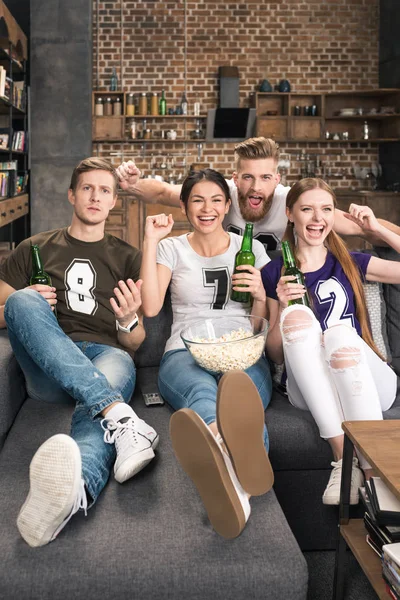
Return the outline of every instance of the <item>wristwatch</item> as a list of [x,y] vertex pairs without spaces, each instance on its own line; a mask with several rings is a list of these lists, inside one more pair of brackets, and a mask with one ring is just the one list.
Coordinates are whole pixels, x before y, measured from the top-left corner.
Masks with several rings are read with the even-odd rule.
[[137,314],[135,314],[135,316],[133,320],[126,326],[121,325],[117,319],[116,322],[116,327],[117,331],[121,331],[125,333],[130,333],[136,328],[139,323],[139,319]]

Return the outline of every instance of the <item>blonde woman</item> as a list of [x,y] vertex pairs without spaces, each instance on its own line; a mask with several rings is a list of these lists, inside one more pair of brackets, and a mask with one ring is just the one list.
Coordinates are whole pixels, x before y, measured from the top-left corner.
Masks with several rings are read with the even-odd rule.
[[[324,504],[339,504],[343,446],[343,433],[341,426],[342,420],[378,420],[383,418],[382,413],[390,408],[396,397],[396,375],[380,355],[372,339],[362,284],[363,280],[387,283],[400,283],[400,267],[398,263],[355,252],[349,253],[344,243],[334,231],[336,198],[331,188],[320,179],[308,178],[295,183],[286,199],[287,228],[283,238],[289,241],[300,269],[305,275],[306,288],[300,284],[291,282],[291,276],[282,276],[282,258],[274,259],[262,269],[262,276],[270,314],[270,329],[267,341],[267,353],[278,364],[285,362],[288,398],[294,406],[311,412],[319,429],[321,437],[329,442],[333,455],[333,470],[323,497]],[[400,236],[381,226],[369,207],[351,205],[348,217],[366,233],[380,237],[384,242],[400,252]],[[366,477],[371,475],[370,465],[361,457],[353,459],[353,470],[350,502],[355,505],[358,501],[358,488],[363,482],[363,470]],[[311,300],[312,309],[299,304],[289,305],[289,301],[301,298],[307,290]]]

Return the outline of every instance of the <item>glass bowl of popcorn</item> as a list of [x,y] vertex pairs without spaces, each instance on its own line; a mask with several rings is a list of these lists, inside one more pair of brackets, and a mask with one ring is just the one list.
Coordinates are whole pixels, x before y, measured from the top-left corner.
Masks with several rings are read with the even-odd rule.
[[181,333],[181,337],[185,345],[199,366],[214,373],[222,373],[232,370],[245,370],[254,365],[260,358],[264,350],[269,324],[267,320],[260,316],[235,316],[211,318],[198,321],[187,327]]

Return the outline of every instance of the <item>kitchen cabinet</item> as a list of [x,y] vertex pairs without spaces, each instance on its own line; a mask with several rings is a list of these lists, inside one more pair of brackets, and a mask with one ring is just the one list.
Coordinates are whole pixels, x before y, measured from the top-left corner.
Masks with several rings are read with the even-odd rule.
[[[342,143],[361,142],[378,143],[400,141],[400,89],[382,89],[375,90],[329,93],[264,93],[260,92],[256,94],[257,135],[273,138],[278,141]],[[364,122],[368,123],[368,139],[364,138]]]

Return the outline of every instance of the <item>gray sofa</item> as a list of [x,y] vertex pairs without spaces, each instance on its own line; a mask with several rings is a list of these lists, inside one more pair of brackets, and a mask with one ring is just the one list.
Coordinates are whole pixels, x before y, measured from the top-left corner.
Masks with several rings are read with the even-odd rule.
[[[299,600],[307,597],[307,566],[301,550],[329,550],[335,547],[337,527],[337,508],[322,506],[321,497],[329,477],[331,457],[328,444],[320,439],[316,426],[309,414],[291,406],[284,395],[275,389],[266,417],[271,443],[270,457],[275,471],[274,491],[252,500],[252,515],[242,535],[234,541],[226,541],[212,531],[194,487],[175,461],[168,434],[168,425],[171,409],[167,406],[146,408],[139,389],[156,386],[158,367],[171,323],[171,309],[168,300],[158,318],[146,320],[147,338],[137,354],[138,383],[132,403],[136,411],[157,429],[161,439],[156,458],[145,470],[121,486],[111,478],[99,499],[86,518],[81,513],[75,516],[53,544],[32,551],[19,536],[15,523],[18,512],[28,490],[28,470],[31,457],[42,442],[56,432],[68,433],[72,407],[40,403],[26,397],[23,378],[10,348],[6,331],[0,331],[0,551],[0,597],[35,600],[95,598],[106,595],[111,598],[204,600],[209,598],[226,600],[295,598]],[[400,358],[400,335],[392,328],[389,337],[394,363]],[[399,394],[395,404],[384,418],[400,418]],[[387,301],[399,304],[400,291],[397,286],[397,295]],[[384,257],[398,259],[398,255],[382,250]]]

